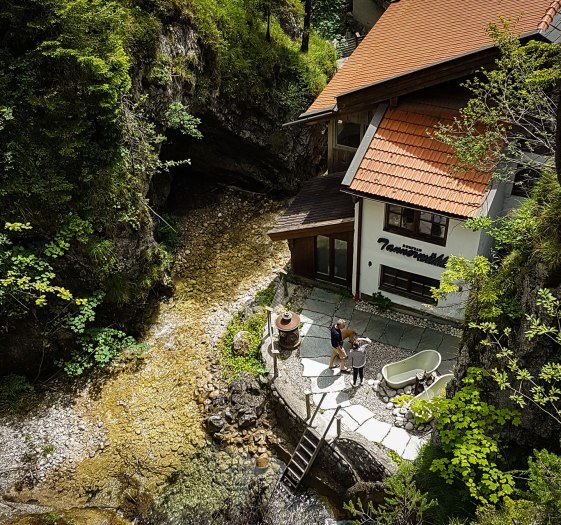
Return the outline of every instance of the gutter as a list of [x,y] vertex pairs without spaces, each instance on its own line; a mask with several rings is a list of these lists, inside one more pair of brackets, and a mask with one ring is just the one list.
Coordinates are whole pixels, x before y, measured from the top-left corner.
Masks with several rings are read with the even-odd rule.
[[[298,124],[305,123],[311,123],[329,119],[337,110],[337,106],[333,106],[332,108],[315,111],[309,114],[305,113],[300,116],[297,120],[281,124],[283,128]],[[302,116],[304,115],[309,115],[306,117]]]

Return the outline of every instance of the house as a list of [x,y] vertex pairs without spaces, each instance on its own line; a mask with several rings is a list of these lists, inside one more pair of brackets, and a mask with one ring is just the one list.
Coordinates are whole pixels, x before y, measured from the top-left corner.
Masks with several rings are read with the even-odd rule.
[[431,287],[437,287],[448,258],[453,255],[471,258],[478,254],[489,255],[492,241],[484,234],[463,227],[467,219],[479,216],[496,216],[502,213],[512,194],[513,183],[494,183],[489,172],[453,172],[455,160],[450,149],[429,135],[438,123],[451,122],[470,96],[460,85],[482,67],[492,67],[499,53],[485,31],[489,23],[498,21],[500,17],[518,21],[516,27],[521,39],[539,39],[556,42],[561,38],[560,0],[470,0],[469,4],[463,0],[399,0],[392,2],[362,42],[313,103],[297,122],[328,125],[328,174],[305,184],[269,235],[274,240],[289,240],[292,257],[292,269],[295,275],[347,287],[358,298],[368,298],[379,292],[404,308],[425,311],[429,303],[435,315],[455,319],[462,319],[465,296],[459,293],[435,304],[430,293]]

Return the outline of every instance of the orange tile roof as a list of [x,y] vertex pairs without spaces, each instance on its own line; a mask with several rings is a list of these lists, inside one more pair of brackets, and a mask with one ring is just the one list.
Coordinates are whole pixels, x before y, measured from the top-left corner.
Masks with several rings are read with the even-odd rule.
[[474,217],[482,204],[490,181],[490,174],[476,171],[452,173],[452,169],[456,162],[450,147],[430,137],[428,133],[439,123],[450,123],[459,111],[443,104],[411,102],[405,102],[396,107],[391,107],[386,111],[354,176],[348,187],[352,191],[460,217]]
[[305,114],[332,109],[336,103],[336,97],[343,93],[385,81],[390,78],[424,68],[483,48],[493,44],[485,31],[489,23],[497,22],[500,17],[513,19],[520,18],[515,30],[522,35],[538,30],[545,31],[561,6],[560,0],[437,0],[400,0],[391,4],[341,69],[335,75]]

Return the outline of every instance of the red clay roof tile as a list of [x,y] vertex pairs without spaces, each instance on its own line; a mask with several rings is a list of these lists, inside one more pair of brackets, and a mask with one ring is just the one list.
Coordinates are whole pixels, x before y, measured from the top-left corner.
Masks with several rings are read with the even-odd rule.
[[[449,123],[459,112],[447,106],[443,107],[433,104],[403,101],[398,107],[392,107],[387,110],[349,186],[350,190],[377,197],[390,199],[398,202],[462,217],[471,217],[475,216],[484,199],[490,180],[490,174],[477,171],[451,173],[456,161],[450,147],[430,137],[429,133],[439,123]],[[407,123],[406,131],[399,133],[394,131],[400,123]]]
[[[306,113],[332,109],[336,103],[335,98],[340,94],[376,83],[481,49],[493,43],[485,31],[489,23],[497,22],[500,17],[520,20],[515,28],[521,35],[537,30],[546,30],[561,6],[561,0],[464,0],[400,0],[391,4],[380,19],[310,107]],[[419,118],[419,124],[428,125]]]

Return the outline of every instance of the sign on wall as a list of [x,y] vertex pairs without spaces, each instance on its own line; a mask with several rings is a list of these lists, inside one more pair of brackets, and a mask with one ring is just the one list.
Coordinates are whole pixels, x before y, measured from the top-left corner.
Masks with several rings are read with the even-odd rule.
[[448,261],[449,257],[442,254],[438,255],[434,252],[429,255],[423,252],[422,249],[407,245],[397,246],[390,243],[389,239],[385,238],[379,238],[377,242],[381,244],[381,250],[402,255],[408,257],[413,258],[420,262],[443,268],[445,268],[446,264]]

